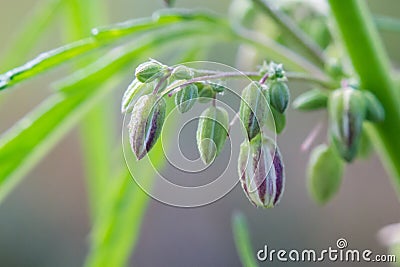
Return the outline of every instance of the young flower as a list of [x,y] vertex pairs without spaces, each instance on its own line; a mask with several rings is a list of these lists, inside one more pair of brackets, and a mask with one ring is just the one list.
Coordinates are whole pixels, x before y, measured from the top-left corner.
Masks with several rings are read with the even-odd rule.
[[198,97],[199,97],[198,101],[201,103],[207,103],[213,99],[211,98],[214,98],[216,94],[216,92],[215,92],[210,84],[199,83],[195,83],[195,84],[198,88]]
[[328,94],[318,89],[314,89],[306,92],[300,95],[294,100],[292,105],[294,109],[300,110],[303,111],[310,111],[319,109],[326,108],[328,100]]
[[329,132],[332,140],[339,153],[347,162],[351,162],[356,157],[362,131],[362,126],[366,113],[366,104],[365,99],[361,91],[351,88],[343,88],[337,90],[332,93],[329,99],[328,104],[329,117],[330,119]]
[[241,97],[241,103],[240,105],[239,116],[243,124],[247,134],[248,139],[251,140],[260,133],[261,127],[265,124],[266,118],[268,114],[268,105],[269,101],[268,92],[262,85],[257,82],[251,82],[243,91]]
[[158,62],[154,60],[150,60],[141,64],[137,67],[135,71],[135,75],[138,80],[143,83],[149,83],[162,76],[164,71],[167,67]]
[[178,109],[181,113],[184,113],[190,110],[194,105],[198,97],[198,90],[197,86],[193,84],[189,84],[176,93],[175,98],[175,103]]
[[192,70],[185,66],[181,65],[175,67],[173,71],[171,76],[173,79],[180,80],[188,80],[193,78],[194,74]]
[[196,136],[197,140],[197,144],[200,154],[201,158],[205,164],[211,163],[218,154],[219,154],[223,147],[227,138],[229,123],[228,113],[224,109],[220,107],[216,107],[212,106],[205,110],[201,115],[199,119],[198,127]]
[[164,121],[165,118],[166,106],[165,100],[156,95],[143,95],[137,102],[132,111],[131,120],[128,126],[129,128],[130,142],[132,149],[138,160],[142,159],[151,149],[159,138]]
[[385,116],[385,111],[382,105],[375,95],[368,91],[363,91],[363,93],[366,103],[366,120],[373,122],[379,122],[384,120]]
[[270,208],[276,206],[279,202],[283,194],[285,181],[284,167],[281,155],[277,146],[272,140],[260,134],[249,142],[246,140],[241,144],[238,165],[238,170],[242,187],[246,195],[252,204],[258,207]]
[[145,94],[149,94],[153,89],[153,85],[148,83],[146,84],[141,82],[137,79],[134,79],[130,85],[129,85],[122,98],[121,108],[121,112],[124,113],[130,112],[132,109],[134,104],[138,98]]

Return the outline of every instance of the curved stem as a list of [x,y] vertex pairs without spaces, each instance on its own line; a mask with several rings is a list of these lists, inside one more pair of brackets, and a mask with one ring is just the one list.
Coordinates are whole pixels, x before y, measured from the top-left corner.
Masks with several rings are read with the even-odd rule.
[[326,60],[322,49],[300,29],[289,17],[279,10],[268,1],[264,0],[252,0],[260,9],[260,11],[265,13],[267,16],[271,17],[286,34],[291,37],[318,66],[322,68],[324,67]]
[[400,125],[400,107],[399,103],[400,99],[399,93],[396,89],[390,75],[390,64],[381,40],[373,22],[371,15],[364,0],[329,0],[332,11],[340,30],[341,34],[354,68],[358,74],[361,82],[361,87],[374,93],[385,107],[386,115],[386,120],[382,123],[368,126],[369,131],[377,142],[377,148],[384,164],[387,169],[391,174],[398,193],[400,194],[400,140],[398,137],[398,125]]

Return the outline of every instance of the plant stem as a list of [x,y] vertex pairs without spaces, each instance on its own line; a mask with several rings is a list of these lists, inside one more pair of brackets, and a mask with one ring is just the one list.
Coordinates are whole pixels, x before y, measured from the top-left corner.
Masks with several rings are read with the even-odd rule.
[[369,131],[377,142],[377,148],[380,154],[382,161],[386,168],[392,175],[394,183],[398,193],[400,194],[400,141],[398,131],[395,126],[400,125],[400,100],[399,93],[396,89],[390,75],[390,63],[372,19],[371,15],[364,0],[329,0],[332,11],[340,30],[345,45],[354,67],[359,76],[361,83],[361,87],[374,93],[385,107],[386,117],[383,123],[368,126]]
[[284,31],[288,35],[296,42],[319,67],[323,68],[325,64],[326,60],[324,56],[323,50],[311,39],[286,15],[275,7],[268,1],[264,0],[252,0],[260,9],[263,12],[273,19],[278,25],[280,29]]

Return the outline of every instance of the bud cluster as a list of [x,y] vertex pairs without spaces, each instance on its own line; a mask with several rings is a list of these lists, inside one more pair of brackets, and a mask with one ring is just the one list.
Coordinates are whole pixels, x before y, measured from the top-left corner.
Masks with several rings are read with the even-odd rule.
[[[182,65],[170,67],[152,59],[137,66],[135,73],[135,78],[124,94],[122,102],[122,112],[132,114],[128,127],[131,147],[138,160],[142,159],[153,148],[161,134],[167,111],[167,99],[163,99],[165,95],[174,96],[174,103],[179,113],[187,113],[197,102],[206,103],[212,101],[211,105],[203,111],[199,118],[196,136],[197,144],[201,160],[206,164],[212,163],[222,150],[227,139],[230,125],[227,111],[218,105],[215,100],[218,95],[224,93],[225,87],[219,83],[210,81],[210,76],[205,75],[205,81],[200,78],[202,73]],[[290,98],[284,70],[282,66],[273,62],[268,65],[264,64],[259,73],[263,77],[259,82],[253,81],[243,89],[240,109],[238,115],[245,129],[245,140],[242,144],[238,164],[242,186],[247,197],[256,206],[268,208],[273,207],[278,203],[283,193],[285,177],[282,158],[278,148],[274,142],[266,136],[263,127],[271,127],[281,132],[285,125],[285,114]]]

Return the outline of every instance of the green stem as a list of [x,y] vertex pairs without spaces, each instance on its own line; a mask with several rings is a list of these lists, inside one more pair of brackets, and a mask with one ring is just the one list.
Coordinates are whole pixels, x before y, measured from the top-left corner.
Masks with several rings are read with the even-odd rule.
[[262,0],[252,0],[259,8],[263,12],[274,20],[278,24],[279,28],[295,41],[302,49],[319,67],[324,68],[326,60],[322,49],[311,39],[287,16],[270,3],[270,1]]
[[396,126],[400,125],[400,107],[399,103],[400,99],[399,94],[395,87],[390,75],[390,63],[370,13],[364,0],[329,0],[332,11],[340,30],[345,45],[354,67],[359,76],[362,88],[369,90],[377,96],[385,108],[386,112],[386,120],[382,123],[367,127],[377,142],[377,148],[380,153],[383,162],[388,171],[392,174],[393,180],[398,193],[400,193],[400,142]]

